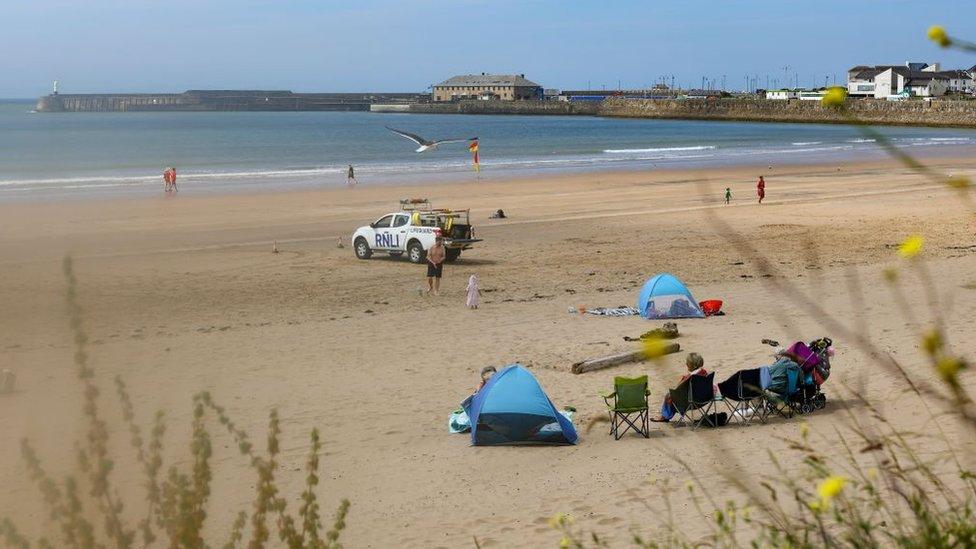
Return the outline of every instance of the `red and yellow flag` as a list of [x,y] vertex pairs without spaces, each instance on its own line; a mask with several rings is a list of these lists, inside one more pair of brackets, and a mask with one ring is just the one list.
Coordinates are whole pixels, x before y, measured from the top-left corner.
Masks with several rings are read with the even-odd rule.
[[479,153],[479,143],[477,140],[473,140],[468,147],[469,151],[472,153],[473,163],[474,168],[476,172],[480,173]]

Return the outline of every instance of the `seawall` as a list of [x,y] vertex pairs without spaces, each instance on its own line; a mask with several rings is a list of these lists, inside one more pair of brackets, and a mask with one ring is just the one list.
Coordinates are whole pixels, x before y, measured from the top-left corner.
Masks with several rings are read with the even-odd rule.
[[[725,98],[716,100],[607,100],[601,105],[600,114],[605,116],[642,118],[688,119],[811,123],[850,123],[850,119],[836,109],[825,107],[818,101],[798,100],[770,100]],[[965,127],[976,128],[976,101],[961,100],[909,101],[849,100],[847,111],[859,121],[880,125],[895,125]]]
[[176,94],[52,94],[40,98],[35,109],[39,112],[117,112],[140,111],[368,111],[373,103],[406,104],[417,99],[419,94],[407,93],[297,93],[279,90],[191,90]]
[[[791,100],[787,101],[754,99],[723,98],[719,99],[610,99],[600,102],[526,101],[513,102],[493,101],[465,101],[450,103],[410,104],[410,112],[429,114],[497,114],[520,115],[579,115],[638,118],[746,121],[804,123],[829,123],[846,124],[851,122],[836,110],[822,106],[819,101]],[[860,121],[880,125],[934,126],[976,128],[976,101],[962,100],[906,101],[849,100],[848,111]]]

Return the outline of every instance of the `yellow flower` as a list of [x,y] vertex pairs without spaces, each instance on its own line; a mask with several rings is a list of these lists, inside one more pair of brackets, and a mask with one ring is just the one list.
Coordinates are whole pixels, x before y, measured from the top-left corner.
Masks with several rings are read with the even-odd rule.
[[571,543],[568,537],[564,536],[560,541],[558,546],[562,549],[566,549],[570,547],[570,543]]
[[930,27],[927,32],[928,38],[943,48],[947,47],[951,44],[951,40],[943,27],[938,25]]
[[808,507],[813,511],[817,513],[822,510],[823,506],[822,506],[820,501],[813,501],[808,503]]
[[557,529],[565,524],[568,524],[572,520],[570,516],[566,514],[562,513],[558,513],[551,517],[549,521],[549,525],[553,528]]
[[650,338],[642,340],[643,352],[646,358],[651,359],[659,358],[665,355],[667,344],[662,338]]
[[904,258],[908,259],[913,258],[921,252],[925,240],[920,236],[914,235],[905,239],[898,248],[898,253]]
[[694,490],[694,484],[693,482],[689,480],[690,481],[686,481],[685,485],[686,489],[690,492]]
[[945,382],[954,383],[956,382],[956,377],[961,369],[965,368],[965,364],[961,359],[950,357],[943,357],[935,364],[938,372]]
[[818,493],[820,497],[820,507],[825,508],[829,505],[830,501],[841,493],[847,481],[846,477],[838,476],[830,476],[823,480],[818,487]]
[[847,96],[847,92],[845,88],[839,86],[835,86],[828,89],[821,101],[823,106],[832,107],[838,107],[843,106]]
[[925,352],[930,355],[935,355],[943,346],[942,336],[938,330],[933,329],[926,333],[923,337],[922,345]]

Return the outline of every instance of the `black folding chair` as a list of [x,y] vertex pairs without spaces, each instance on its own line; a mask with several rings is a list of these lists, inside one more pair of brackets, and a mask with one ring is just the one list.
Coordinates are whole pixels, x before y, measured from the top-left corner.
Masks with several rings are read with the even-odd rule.
[[767,403],[766,394],[761,387],[760,368],[737,371],[726,380],[717,385],[733,419],[737,419],[740,423],[747,424],[757,418],[761,423],[765,423],[769,412]]
[[669,392],[671,402],[678,414],[678,424],[690,423],[693,429],[707,423],[711,425],[715,418],[713,414],[716,402],[713,383],[714,379],[714,372],[704,376],[696,375],[691,376]]

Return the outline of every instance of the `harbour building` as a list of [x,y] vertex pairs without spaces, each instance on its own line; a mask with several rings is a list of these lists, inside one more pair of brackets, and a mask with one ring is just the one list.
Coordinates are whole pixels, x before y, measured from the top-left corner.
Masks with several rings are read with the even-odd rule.
[[482,73],[478,75],[461,75],[455,76],[433,86],[433,101],[438,102],[446,102],[467,99],[514,101],[525,100],[537,100],[543,98],[543,88],[538,84],[526,79],[524,74],[504,75],[497,75]]

